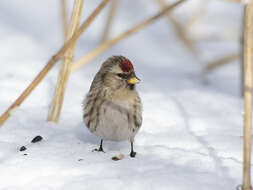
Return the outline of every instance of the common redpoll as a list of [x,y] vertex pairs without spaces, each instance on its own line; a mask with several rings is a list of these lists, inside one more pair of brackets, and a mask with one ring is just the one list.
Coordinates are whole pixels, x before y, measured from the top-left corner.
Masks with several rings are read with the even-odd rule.
[[142,124],[142,103],[135,86],[139,81],[135,74],[135,72],[132,63],[126,58],[122,56],[112,56],[104,62],[94,78],[89,91],[83,103],[83,118],[86,125],[90,132],[101,138],[100,147],[95,151],[103,151],[103,140],[120,141],[129,140],[131,144],[131,149],[130,156],[135,157],[136,153],[133,149],[133,145],[134,139]]

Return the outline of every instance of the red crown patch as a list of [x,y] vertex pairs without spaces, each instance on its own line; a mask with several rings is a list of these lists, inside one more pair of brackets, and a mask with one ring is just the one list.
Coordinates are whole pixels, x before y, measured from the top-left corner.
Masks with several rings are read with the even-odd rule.
[[123,60],[120,64],[120,68],[121,68],[123,72],[128,72],[132,70],[134,70],[132,63],[127,59]]

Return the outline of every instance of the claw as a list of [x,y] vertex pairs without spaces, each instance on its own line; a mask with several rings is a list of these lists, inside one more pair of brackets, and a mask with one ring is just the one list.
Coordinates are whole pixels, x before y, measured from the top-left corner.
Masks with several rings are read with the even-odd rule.
[[104,152],[104,153],[106,152],[102,149],[104,148],[100,148],[98,149],[96,148],[92,150],[92,152],[96,151],[97,152]]
[[137,153],[132,151],[130,154],[130,157],[135,157]]
[[103,149],[103,140],[101,138],[100,146],[98,150],[97,148],[92,150],[93,153],[95,151],[100,152],[104,152],[105,154],[105,151]]

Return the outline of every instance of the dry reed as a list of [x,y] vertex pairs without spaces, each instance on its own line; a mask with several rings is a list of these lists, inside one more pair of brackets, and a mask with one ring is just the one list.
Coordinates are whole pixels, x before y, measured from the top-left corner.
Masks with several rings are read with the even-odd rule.
[[253,75],[252,71],[253,67],[253,56],[252,58],[253,49],[253,1],[251,0],[250,3],[246,4],[245,14],[244,45],[245,45],[244,50],[244,77],[245,75],[244,84],[244,135],[243,168],[243,184],[242,186],[243,190],[251,190],[251,137],[252,115],[252,97],[253,79]]
[[[72,46],[72,47],[68,49],[65,53],[63,57],[63,62],[59,73],[57,82],[54,94],[52,101],[50,105],[48,116],[48,121],[58,122],[59,120],[60,114],[62,107],[66,86],[70,71],[70,66],[72,62],[75,48],[76,41]],[[66,40],[69,40],[73,35],[75,33],[79,26],[82,10],[83,4],[83,0],[75,0],[74,3],[73,10],[70,22],[68,31],[67,32],[67,36]]]
[[107,4],[110,0],[103,0],[87,19],[80,27],[75,33],[70,40],[67,41],[60,49],[55,56],[54,56],[50,59],[46,65],[35,78],[30,84],[15,101],[1,116],[0,119],[0,125],[1,127],[10,116],[12,110],[21,105],[21,104],[34,89],[41,81],[51,69],[55,64],[64,54],[75,42],[87,28],[90,24],[100,12]]
[[64,34],[64,38],[66,41],[67,35],[68,26],[67,11],[67,7],[66,0],[61,0],[61,11],[62,23]]

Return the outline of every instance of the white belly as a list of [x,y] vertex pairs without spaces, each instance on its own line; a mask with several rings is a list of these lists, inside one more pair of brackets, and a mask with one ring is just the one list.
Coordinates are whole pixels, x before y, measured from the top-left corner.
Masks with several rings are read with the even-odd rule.
[[129,119],[127,114],[127,110],[123,108],[124,109],[117,109],[114,107],[103,105],[101,110],[103,111],[105,108],[105,112],[100,114],[100,121],[95,131],[93,131],[94,134],[102,139],[107,140],[116,141],[120,141],[129,140],[129,139],[134,137],[137,131],[133,132],[132,127],[133,129],[132,122],[129,123]]

